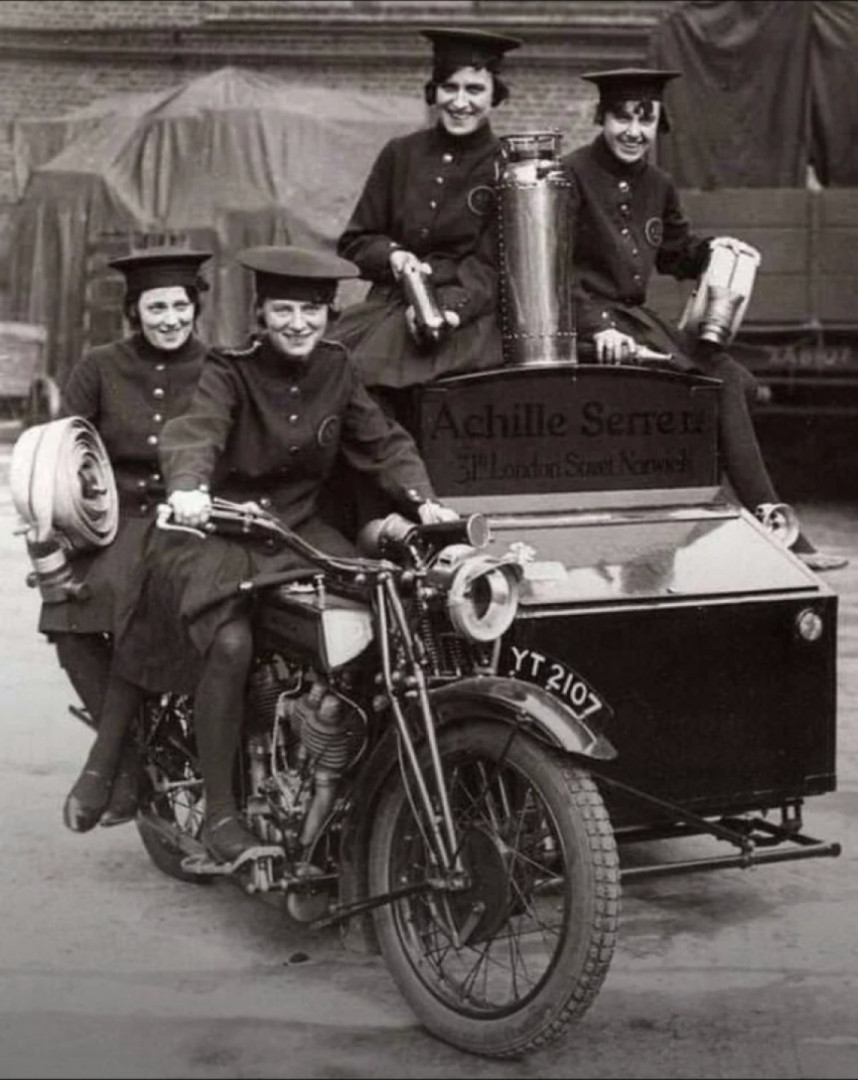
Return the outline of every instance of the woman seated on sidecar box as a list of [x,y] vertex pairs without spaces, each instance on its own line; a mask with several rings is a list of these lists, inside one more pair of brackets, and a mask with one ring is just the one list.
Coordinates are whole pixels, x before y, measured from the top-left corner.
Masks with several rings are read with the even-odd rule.
[[[161,462],[175,523],[196,528],[209,521],[214,495],[236,502],[255,502],[277,516],[281,523],[318,548],[332,555],[357,555],[354,546],[318,517],[319,492],[341,455],[350,466],[373,479],[404,513],[425,523],[456,519],[455,512],[435,502],[432,486],[411,437],[372,400],[343,346],[325,337],[339,279],[357,277],[358,269],[345,259],[296,247],[250,248],[238,256],[240,263],[255,273],[255,308],[262,332],[247,349],[216,351],[206,362],[189,410],[165,426],[161,441]],[[265,542],[159,531],[151,547],[143,596],[128,630],[116,647],[122,673],[153,690],[194,691],[196,738],[207,806],[202,838],[212,857],[229,864],[260,842],[242,822],[234,800],[232,781],[253,642],[249,602],[228,587],[259,573],[308,565],[290,549],[275,551]],[[213,593],[230,597],[212,604]]]
[[[599,95],[595,119],[601,130],[594,141],[565,155],[562,163],[572,185],[573,260],[577,281],[579,339],[593,339],[598,361],[609,363],[633,362],[641,346],[671,352],[675,364],[720,380],[719,411],[720,441],[727,476],[741,503],[753,513],[759,505],[780,502],[766,466],[755,432],[751,411],[757,399],[757,380],[719,344],[696,340],[666,324],[646,303],[648,282],[654,270],[682,279],[698,277],[708,265],[713,239],[693,234],[671,177],[647,160],[659,131],[670,130],[663,100],[664,88],[680,74],[672,71],[627,68],[582,75],[597,87]],[[802,531],[792,546],[795,554],[816,571],[836,569],[847,564],[847,558],[818,550]]]
[[136,603],[140,581],[138,570],[155,524],[155,509],[165,496],[158,455],[158,440],[165,423],[188,407],[208,350],[194,332],[202,293],[209,288],[199,271],[212,254],[182,249],[153,248],[116,259],[108,263],[126,278],[123,310],[132,334],[122,339],[94,348],[74,365],[61,392],[61,412],[64,417],[83,417],[97,429],[112,466],[119,497],[118,531],[110,545],[74,556],[73,575],[89,589],[87,599],[43,604],[38,627],[55,645],[60,662],[97,727],[104,726],[104,733],[95,739],[82,773],[63,805],[63,820],[72,831],[86,832],[97,824],[113,825],[134,819],[137,807],[138,760],[134,745],[108,717],[133,715],[140,702],[140,690],[111,675],[111,638],[118,634]]
[[[433,67],[423,93],[438,117],[435,125],[389,141],[379,153],[336,251],[357,264],[363,277],[372,283],[367,300],[344,310],[334,335],[350,349],[365,383],[399,421],[409,425],[409,389],[446,375],[499,366],[502,362],[497,312],[498,288],[493,220],[495,171],[501,145],[491,129],[490,115],[510,94],[499,73],[504,54],[522,44],[517,38],[477,30],[430,28],[420,32],[433,43]],[[405,291],[406,281],[415,270],[427,274],[444,322],[435,336],[421,333]]]

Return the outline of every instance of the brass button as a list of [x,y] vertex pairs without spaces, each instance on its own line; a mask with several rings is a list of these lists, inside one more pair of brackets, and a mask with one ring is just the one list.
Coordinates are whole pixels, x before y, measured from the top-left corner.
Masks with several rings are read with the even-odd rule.
[[624,193],[629,191],[629,183],[623,180],[618,182],[618,186],[619,190]]
[[431,200],[429,204],[430,208],[434,209],[438,206],[436,200]]
[[300,396],[300,389],[296,386],[291,386],[289,392],[291,396]]
[[162,372],[166,370],[166,365],[163,363],[159,363],[155,365],[155,371]]
[[297,414],[293,414],[289,416],[289,421],[292,425],[298,421],[298,416]]
[[159,413],[154,413],[153,416],[153,422],[158,423],[163,423],[163,416]]
[[299,448],[297,445],[293,445],[289,447],[289,451],[290,455],[294,455],[298,453],[299,452]]
[[621,229],[621,233],[624,237],[629,235],[629,228],[625,227]]
[[453,155],[448,152],[442,155],[442,161],[445,163],[451,163],[453,160]]
[[157,399],[163,399],[165,395],[165,390],[161,387],[156,387],[153,391],[153,396]]
[[160,472],[152,472],[150,479],[154,482],[160,482],[162,479]]
[[259,505],[264,509],[270,509],[272,503],[270,497],[262,497],[259,501]]
[[157,435],[151,435],[147,437],[147,445],[154,446],[158,444],[159,440]]
[[441,185],[445,184],[444,183],[444,179],[442,176],[438,176],[434,179],[436,179],[436,184]]
[[147,481],[142,479],[137,481],[137,489],[145,490],[147,486]]

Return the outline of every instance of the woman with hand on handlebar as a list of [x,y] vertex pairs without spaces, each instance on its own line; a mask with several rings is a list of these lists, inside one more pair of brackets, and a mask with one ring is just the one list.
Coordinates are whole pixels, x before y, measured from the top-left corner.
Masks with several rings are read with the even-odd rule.
[[164,424],[188,406],[208,349],[195,334],[201,295],[208,287],[199,270],[212,254],[181,249],[151,249],[113,260],[108,264],[125,277],[124,313],[132,333],[124,339],[94,348],[73,367],[62,391],[62,416],[82,416],[97,429],[111,462],[119,497],[119,528],[111,545],[74,557],[75,576],[86,583],[89,593],[87,600],[43,605],[38,628],[55,644],[60,662],[99,730],[85,765],[63,806],[64,824],[75,832],[86,832],[97,824],[114,825],[134,819],[137,810],[138,758],[132,739],[123,737],[128,720],[140,704],[140,690],[111,673],[112,639],[120,633],[137,600],[143,554],[154,526],[154,513],[165,494],[158,456],[158,441]]
[[[435,502],[432,486],[411,437],[371,399],[344,347],[325,337],[339,279],[357,277],[358,268],[343,259],[295,247],[262,247],[240,253],[238,262],[255,273],[256,312],[263,333],[247,349],[218,351],[207,361],[189,410],[164,428],[160,456],[174,518],[179,525],[200,526],[209,519],[213,494],[234,502],[256,502],[299,536],[329,555],[357,555],[357,550],[318,515],[320,491],[340,456],[382,488],[402,512],[426,524],[457,518],[455,512]],[[289,549],[276,551],[267,542],[212,535],[202,538],[179,532],[161,532],[152,546],[144,598],[120,649],[123,662],[149,690],[194,690],[196,738],[207,803],[202,839],[213,858],[231,863],[259,841],[242,822],[234,799],[232,781],[253,642],[249,601],[228,588],[254,575],[310,565]],[[211,604],[213,592],[229,598]]]

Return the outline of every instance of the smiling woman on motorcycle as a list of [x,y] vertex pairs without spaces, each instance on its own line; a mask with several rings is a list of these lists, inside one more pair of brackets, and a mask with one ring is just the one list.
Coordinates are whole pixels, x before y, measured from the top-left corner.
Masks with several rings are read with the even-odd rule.
[[[243,251],[238,260],[255,273],[256,313],[263,332],[247,349],[217,352],[207,361],[188,412],[166,425],[161,442],[161,460],[174,519],[179,525],[198,527],[208,522],[214,495],[238,502],[251,501],[271,510],[288,528],[329,554],[357,554],[351,544],[318,516],[320,490],[334,468],[339,453],[357,471],[369,475],[404,512],[426,524],[458,516],[436,502],[426,470],[408,433],[385,415],[365,389],[344,347],[325,338],[338,280],[358,276],[357,267],[343,259],[295,247],[261,247]],[[214,858],[231,863],[260,841],[242,824],[234,799],[232,780],[253,641],[248,603],[229,588],[258,573],[304,565],[294,552],[275,552],[264,542],[161,532],[152,548],[145,596],[120,649],[124,671],[150,689],[194,690],[196,739],[206,798],[206,819],[201,838]],[[229,597],[212,604],[213,593]]]
[[[136,602],[139,579],[135,573],[153,527],[154,510],[166,493],[160,473],[157,446],[163,424],[187,408],[207,351],[194,332],[202,292],[209,287],[200,275],[200,266],[212,256],[207,252],[160,248],[136,253],[108,263],[125,276],[124,313],[132,335],[92,350],[74,366],[62,391],[62,416],[82,416],[96,427],[109,457],[119,493],[119,529],[111,545],[74,558],[75,576],[89,588],[87,601],[44,604],[38,628],[54,642],[60,662],[97,726],[108,714],[128,715],[140,700],[136,688],[109,676],[111,649],[108,636],[118,633]],[[64,823],[75,832],[89,831],[98,821],[107,826],[133,819],[137,804],[137,762],[134,747],[112,735],[117,726],[108,720],[103,734],[96,739],[82,773],[64,804]]]

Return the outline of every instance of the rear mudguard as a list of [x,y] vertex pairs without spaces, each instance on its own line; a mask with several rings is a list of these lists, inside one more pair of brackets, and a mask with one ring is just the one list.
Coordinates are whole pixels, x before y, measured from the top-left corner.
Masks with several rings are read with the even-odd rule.
[[[594,727],[573,716],[569,709],[542,688],[519,680],[495,676],[474,676],[430,691],[429,695],[439,727],[480,719],[494,719],[522,731],[563,752],[602,761],[614,759],[617,755],[611,743]],[[395,727],[392,723],[363,766],[352,794],[353,811],[344,823],[341,844],[342,857],[339,902],[344,906],[367,898],[367,855],[370,834],[382,790],[391,773],[399,764]],[[372,920],[365,916],[352,917],[344,941],[359,951],[378,951]]]

